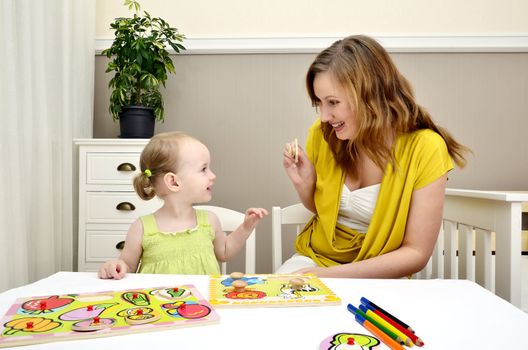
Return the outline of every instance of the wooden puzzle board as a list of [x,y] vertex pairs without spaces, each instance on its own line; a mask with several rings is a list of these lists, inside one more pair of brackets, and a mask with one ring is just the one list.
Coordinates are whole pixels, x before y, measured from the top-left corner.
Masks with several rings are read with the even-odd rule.
[[[262,274],[255,274],[251,275],[245,275],[240,279],[248,283],[244,291],[237,292],[231,284],[236,280],[228,275],[214,275],[210,277],[210,298],[209,302],[216,307],[281,307],[327,305],[339,305],[341,301],[321,280],[314,275]],[[290,280],[299,278],[304,281],[301,288],[295,289],[291,287]]]
[[193,285],[181,285],[181,286],[76,294],[55,295],[40,297],[19,298],[7,311],[0,324],[0,348],[4,347],[49,342],[118,335],[139,332],[161,330],[177,327],[195,326],[216,323],[219,319],[218,315],[208,302],[204,299]]

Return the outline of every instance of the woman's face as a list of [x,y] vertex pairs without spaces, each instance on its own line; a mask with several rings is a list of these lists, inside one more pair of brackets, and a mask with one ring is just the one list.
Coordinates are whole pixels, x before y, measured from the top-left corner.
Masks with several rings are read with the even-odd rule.
[[355,113],[355,108],[349,102],[349,97],[346,93],[345,89],[335,80],[329,72],[323,72],[316,74],[314,79],[313,86],[315,94],[319,100],[317,106],[320,112],[320,120],[331,125],[336,134],[337,138],[343,140],[351,140],[356,137],[358,129],[358,120]]

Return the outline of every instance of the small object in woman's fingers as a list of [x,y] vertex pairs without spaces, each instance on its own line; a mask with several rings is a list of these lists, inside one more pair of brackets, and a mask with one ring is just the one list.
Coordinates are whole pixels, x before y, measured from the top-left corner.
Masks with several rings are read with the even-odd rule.
[[298,161],[298,142],[296,138],[295,138],[293,142],[287,144],[287,149],[289,156],[289,157],[293,159],[294,163],[297,163]]
[[292,154],[292,147],[290,143],[287,143],[286,146],[286,152],[290,157]]
[[297,163],[298,161],[298,150],[299,150],[298,146],[298,142],[297,138],[295,138],[294,143],[295,144],[294,147],[294,162]]

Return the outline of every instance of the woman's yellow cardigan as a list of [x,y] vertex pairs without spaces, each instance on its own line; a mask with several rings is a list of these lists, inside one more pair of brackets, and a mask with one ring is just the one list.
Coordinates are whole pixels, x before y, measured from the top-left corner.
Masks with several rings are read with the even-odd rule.
[[309,257],[321,266],[330,266],[368,259],[394,250],[400,247],[404,236],[409,209],[413,191],[421,188],[433,182],[453,168],[453,163],[448,153],[445,142],[440,135],[429,129],[420,130],[398,137],[394,150],[396,165],[395,169],[389,164],[385,170],[374,212],[367,233],[363,234],[338,224],[337,219],[342,188],[345,178],[344,170],[337,164],[327,143],[323,137],[320,120],[317,120],[310,129],[306,147],[306,151],[316,170],[317,176],[314,198],[317,213],[297,237],[295,246],[298,253]]

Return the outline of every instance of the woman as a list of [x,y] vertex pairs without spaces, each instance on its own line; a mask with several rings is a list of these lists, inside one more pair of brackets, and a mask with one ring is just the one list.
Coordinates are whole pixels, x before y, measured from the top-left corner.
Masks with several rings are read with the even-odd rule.
[[320,117],[310,128],[305,152],[299,148],[297,152],[290,152],[295,148],[291,143],[285,146],[283,165],[304,206],[316,214],[296,240],[296,254],[276,272],[282,273],[293,272],[314,273],[322,277],[399,278],[420,271],[426,264],[433,250],[441,223],[447,174],[453,167],[453,161],[460,167],[465,165],[464,153],[469,150],[454,140],[448,132],[435,124],[426,110],[416,103],[410,84],[398,71],[388,54],[375,40],[366,36],[350,36],[333,44],[318,55],[308,70],[306,81],[308,92],[313,104],[320,111]]

